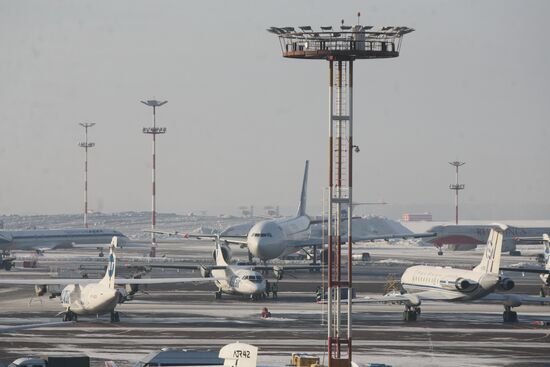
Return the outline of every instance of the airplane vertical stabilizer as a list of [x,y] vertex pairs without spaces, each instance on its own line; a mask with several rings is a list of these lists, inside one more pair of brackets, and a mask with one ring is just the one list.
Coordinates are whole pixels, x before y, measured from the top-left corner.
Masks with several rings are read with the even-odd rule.
[[221,266],[226,266],[228,265],[224,257],[223,251],[218,239],[216,239],[215,246],[215,255],[216,265]]
[[545,268],[546,270],[550,270],[550,239],[549,235],[545,233],[544,235],[543,233],[543,243],[545,248],[544,252]]
[[308,170],[309,162],[310,161],[306,160],[302,186],[300,200],[298,209],[297,216],[302,216],[306,215],[306,202],[307,190],[308,174]]
[[114,236],[111,243],[110,248],[109,257],[109,261],[105,275],[99,284],[106,286],[109,288],[114,289],[115,287],[115,283],[116,261],[116,255],[113,249],[117,247],[118,237]]
[[502,247],[504,232],[508,227],[504,225],[497,225],[492,228],[488,238],[486,248],[482,259],[479,265],[474,268],[474,271],[479,272],[495,274],[499,274],[500,263]]

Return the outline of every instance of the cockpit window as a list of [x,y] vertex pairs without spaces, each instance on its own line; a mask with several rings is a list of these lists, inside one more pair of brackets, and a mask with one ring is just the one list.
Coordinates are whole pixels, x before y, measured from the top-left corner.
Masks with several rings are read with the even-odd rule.
[[272,234],[270,233],[253,233],[253,237],[272,237]]
[[261,275],[253,275],[249,276],[246,276],[242,278],[245,279],[255,283],[261,283],[263,279]]

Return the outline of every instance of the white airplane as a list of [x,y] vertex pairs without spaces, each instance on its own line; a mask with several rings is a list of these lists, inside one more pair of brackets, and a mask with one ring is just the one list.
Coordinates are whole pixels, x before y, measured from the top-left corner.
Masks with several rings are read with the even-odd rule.
[[299,266],[282,266],[230,265],[228,263],[229,259],[223,251],[219,241],[217,241],[213,255],[216,265],[212,266],[198,265],[149,265],[148,268],[164,268],[200,270],[202,277],[213,277],[217,279],[215,283],[219,290],[215,292],[216,299],[221,299],[223,293],[233,295],[239,295],[248,297],[252,299],[258,299],[266,292],[266,280],[259,271],[272,271],[278,279],[282,279],[285,269],[311,269],[311,265]]
[[514,287],[514,281],[509,278],[499,276],[499,269],[503,237],[506,226],[500,225],[493,228],[490,233],[485,252],[481,261],[473,270],[458,269],[449,267],[429,266],[413,266],[406,269],[401,279],[401,285],[407,293],[393,293],[377,297],[367,297],[363,299],[354,300],[353,303],[402,303],[406,306],[402,317],[407,321],[415,321],[420,311],[420,306],[423,301],[469,302],[479,300],[501,301],[505,309],[503,316],[504,322],[517,322],[517,313],[511,310],[512,307],[517,307],[526,302],[540,303],[546,301],[544,297],[494,293],[496,289],[508,291]]
[[[425,241],[439,248],[438,254],[443,255],[442,248],[445,244],[450,251],[463,251],[475,249],[477,245],[486,243],[490,232],[492,228],[491,224],[481,225],[451,225],[438,225],[430,228],[426,232],[434,233],[434,237]],[[508,226],[504,234],[503,245],[502,252],[508,252],[514,256],[520,256],[521,252],[517,250],[516,245],[519,243],[518,238],[524,238],[528,236],[535,237],[540,237],[545,233],[550,233],[550,228],[546,227],[520,227]]]
[[43,229],[41,230],[0,230],[0,250],[3,254],[0,258],[0,266],[6,270],[11,270],[15,257],[9,256],[9,252],[13,250],[27,250],[42,251],[63,248],[70,248],[75,245],[96,244],[108,244],[113,236],[117,236],[121,244],[129,239],[119,231],[108,229]]
[[[154,232],[169,235],[181,235],[194,238],[221,239],[223,243],[222,250],[227,256],[229,252],[228,244],[234,244],[247,247],[251,256],[258,258],[263,262],[284,256],[297,251],[312,247],[324,247],[323,238],[310,238],[310,225],[323,222],[312,220],[306,213],[306,202],[309,161],[306,161],[298,210],[294,217],[288,218],[264,220],[254,224],[245,236],[225,236],[223,231],[220,235],[182,233],[175,231],[170,232],[160,231]],[[393,235],[378,235],[353,238],[357,241],[371,241],[395,238],[413,238],[430,237],[434,234],[397,234]],[[316,251],[313,251],[313,263],[316,264]],[[342,241],[348,240],[343,235]]]
[[61,303],[65,310],[59,314],[63,316],[63,321],[70,321],[77,320],[78,315],[101,315],[109,313],[111,322],[116,322],[120,321],[118,312],[115,311],[117,304],[121,302],[126,294],[122,289],[115,288],[115,285],[128,285],[132,286],[146,284],[158,284],[217,281],[217,278],[167,278],[145,279],[115,279],[116,263],[116,256],[114,250],[117,246],[118,239],[115,235],[112,239],[109,256],[109,260],[105,276],[101,279],[56,279],[52,278],[40,279],[22,279],[0,278],[0,284],[30,285],[34,285],[38,296],[45,294],[48,286],[65,286],[60,295]]
[[544,269],[540,268],[511,267],[501,267],[500,270],[503,271],[512,271],[526,273],[534,273],[539,274],[542,281],[545,285],[550,286],[550,236],[546,233],[540,238],[530,238],[527,240],[528,242],[535,241],[542,242],[544,246]]

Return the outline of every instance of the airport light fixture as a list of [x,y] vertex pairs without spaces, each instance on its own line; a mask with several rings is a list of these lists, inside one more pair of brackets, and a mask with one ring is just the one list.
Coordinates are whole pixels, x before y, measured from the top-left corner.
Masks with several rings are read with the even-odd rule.
[[[283,57],[292,59],[315,60],[327,60],[329,65],[329,119],[328,226],[328,275],[327,279],[328,297],[327,342],[329,367],[342,366],[350,367],[352,359],[352,302],[344,304],[341,299],[341,291],[347,290],[348,301],[352,298],[352,210],[354,205],[352,199],[352,166],[353,150],[360,150],[353,143],[353,64],[355,60],[394,58],[399,57],[403,36],[414,31],[412,28],[391,26],[377,27],[360,24],[360,13],[357,13],[357,25],[345,25],[343,19],[339,27],[325,26],[315,29],[311,26],[287,27],[271,27],[267,31],[278,37]],[[347,250],[347,259],[343,258],[342,247],[345,242],[349,244]],[[340,230],[347,225],[347,239]],[[347,320],[347,328],[341,324]]]
[[459,184],[459,178],[458,180],[459,171],[459,167],[464,165],[465,163],[466,162],[455,161],[453,162],[449,162],[449,164],[455,167],[456,179],[456,183],[454,184],[450,184],[448,189],[456,191],[455,192],[455,224],[458,225],[459,212],[458,205],[458,195],[459,191],[464,189],[466,185],[462,184]]
[[152,205],[151,228],[151,242],[150,257],[156,257],[156,247],[157,247],[155,230],[156,222],[156,135],[166,133],[166,127],[156,127],[156,108],[162,106],[169,101],[148,100],[146,101],[141,101],[141,103],[153,108],[153,127],[143,127],[143,133],[152,135]]
[[84,173],[84,224],[85,228],[88,228],[88,168],[88,149],[94,147],[96,143],[88,142],[88,128],[89,128],[95,125],[95,123],[79,123],[80,126],[84,127],[85,131],[85,141],[78,144],[80,147],[84,148],[85,152]]

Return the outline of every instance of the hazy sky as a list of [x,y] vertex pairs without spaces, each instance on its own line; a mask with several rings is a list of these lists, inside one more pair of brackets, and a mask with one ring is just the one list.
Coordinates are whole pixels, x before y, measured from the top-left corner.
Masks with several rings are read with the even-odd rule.
[[157,182],[159,211],[184,213],[204,209],[211,213],[236,212],[239,205],[280,205],[285,213],[294,212],[305,158],[310,160],[309,203],[313,215],[320,209],[327,168],[327,62],[282,59],[277,38],[264,30],[271,26],[338,25],[341,18],[352,24],[361,10],[363,24],[409,26],[417,30],[405,37],[399,59],[357,62],[355,70],[355,140],[362,150],[355,157],[355,195],[358,200],[387,200],[395,211],[431,210],[444,219],[453,215],[453,196],[447,186],[454,181],[454,172],[447,162],[456,159],[467,161],[462,171],[464,213],[465,217],[548,217],[550,191],[549,146],[550,55],[546,30],[550,12],[548,1],[235,1],[0,1],[0,6],[0,163],[0,213],[74,213],[82,210],[83,150],[76,145],[84,136],[78,122],[96,122],[89,135],[96,144],[90,155],[90,209],[103,211],[150,210],[151,139],[140,131],[151,124],[151,111],[138,100],[154,97],[170,101],[158,111],[159,125],[167,127],[167,134],[158,138]]

